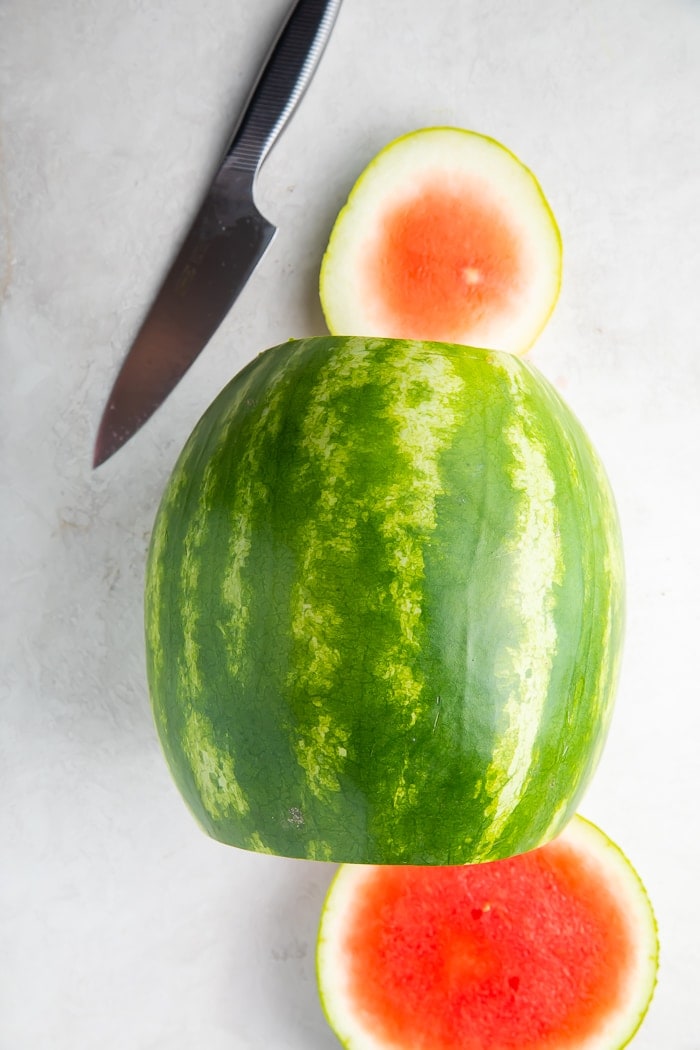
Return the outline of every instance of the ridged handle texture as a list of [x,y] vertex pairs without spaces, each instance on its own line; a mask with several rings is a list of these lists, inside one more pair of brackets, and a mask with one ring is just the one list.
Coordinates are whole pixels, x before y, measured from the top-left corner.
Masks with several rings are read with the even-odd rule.
[[227,166],[254,175],[302,96],[315,70],[331,31],[342,0],[297,0],[280,33],[264,66],[227,152]]

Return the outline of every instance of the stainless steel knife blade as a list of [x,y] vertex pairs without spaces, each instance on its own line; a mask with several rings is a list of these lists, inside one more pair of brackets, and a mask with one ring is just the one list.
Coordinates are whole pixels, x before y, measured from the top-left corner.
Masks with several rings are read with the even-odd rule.
[[240,118],[223,161],[179,251],[131,347],[112,388],[101,419],[94,448],[93,467],[101,465],[139,429],[168,396],[216,331],[273,239],[276,228],[261,215],[254,202],[254,182],[261,165],[309,83],[327,41],[342,0],[297,0],[281,29]]

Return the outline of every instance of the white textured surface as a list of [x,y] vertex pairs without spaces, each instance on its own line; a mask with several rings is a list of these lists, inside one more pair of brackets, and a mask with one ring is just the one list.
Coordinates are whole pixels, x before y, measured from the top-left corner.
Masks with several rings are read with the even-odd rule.
[[256,352],[287,337],[324,331],[315,292],[318,264],[333,217],[360,170],[380,147],[401,132],[439,122],[475,128],[502,140],[537,172],[561,225],[566,255],[563,295],[551,323],[530,356],[570,399],[606,462],[621,507],[629,573],[629,627],[617,713],[603,763],[582,808],[627,850],[647,884],[658,913],[663,949],[659,991],[634,1050],[698,1050],[697,1010],[700,761],[698,466],[700,447],[700,2],[696,0],[438,0],[346,0],[315,82],[263,171],[258,200],[280,234],[211,346],[140,435],[97,473],[90,470],[91,446],[109,385],[219,153],[230,120],[285,8],[286,0],[56,0],[5,0],[0,7],[0,523],[2,646],[0,669],[0,1050],[167,1048],[322,1050],[336,1046],[316,1003],[312,949],[320,903],[331,873],[327,867],[248,855],[212,843],[196,828],[173,788],[153,732],[144,681],[140,604],[144,558],[155,506],[175,457],[196,419],[226,380]]

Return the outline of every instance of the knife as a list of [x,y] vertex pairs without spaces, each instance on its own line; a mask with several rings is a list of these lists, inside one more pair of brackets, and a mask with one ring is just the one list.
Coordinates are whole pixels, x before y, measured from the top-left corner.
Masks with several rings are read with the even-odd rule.
[[281,29],[238,122],[223,161],[183,243],[131,347],[112,388],[102,416],[94,448],[93,467],[101,465],[139,429],[168,396],[216,331],[273,239],[276,228],[261,215],[253,200],[254,182],[262,162],[305,91],[326,44],[342,0],[297,0]]

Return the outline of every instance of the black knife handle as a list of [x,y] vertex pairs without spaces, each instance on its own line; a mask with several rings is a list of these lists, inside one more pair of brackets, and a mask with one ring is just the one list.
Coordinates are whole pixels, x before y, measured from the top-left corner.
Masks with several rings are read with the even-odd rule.
[[258,79],[227,151],[227,167],[248,173],[253,177],[305,91],[326,44],[342,0],[297,0],[282,28]]

